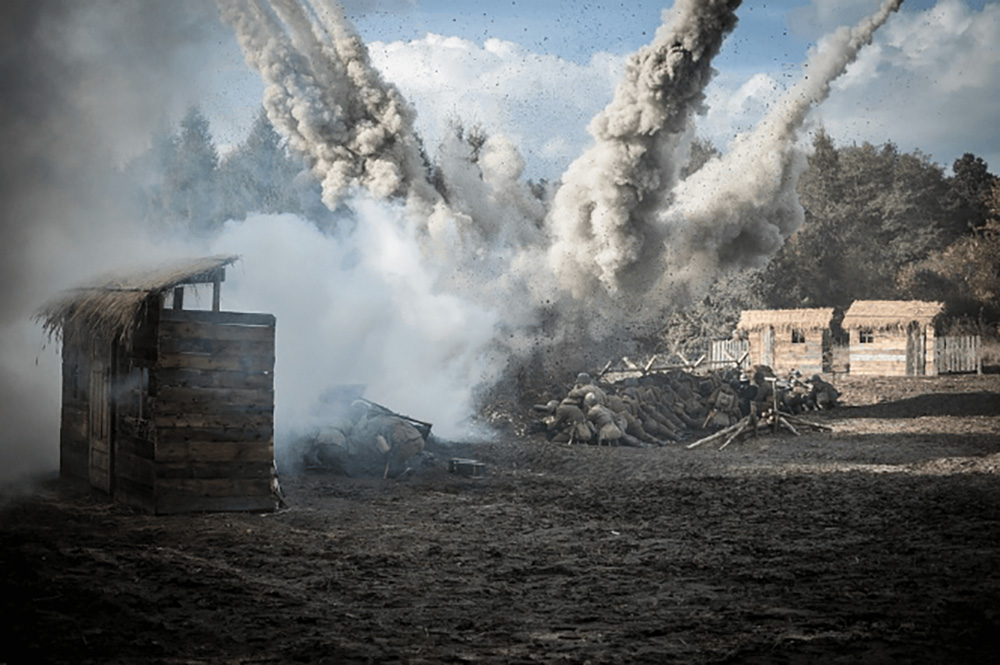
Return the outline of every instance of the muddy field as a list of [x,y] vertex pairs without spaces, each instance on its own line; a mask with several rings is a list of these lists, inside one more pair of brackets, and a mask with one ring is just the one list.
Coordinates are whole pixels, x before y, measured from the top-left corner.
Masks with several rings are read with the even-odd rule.
[[835,433],[767,436],[725,448],[613,449],[510,440],[440,453],[470,455],[488,464],[487,478],[460,478],[439,468],[405,481],[354,480],[316,474],[282,478],[290,508],[277,513],[151,517],[108,503],[96,494],[50,482],[31,498],[9,499],[0,509],[1,663],[555,663],[839,663],[993,663],[1000,645],[1000,375],[929,379],[841,380],[847,406],[822,417]]

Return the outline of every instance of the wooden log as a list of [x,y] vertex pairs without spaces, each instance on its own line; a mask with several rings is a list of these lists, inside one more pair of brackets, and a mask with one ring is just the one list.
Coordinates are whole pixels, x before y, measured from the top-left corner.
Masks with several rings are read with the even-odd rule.
[[789,430],[793,435],[799,436],[799,432],[784,418],[778,415],[778,422]]
[[169,387],[190,388],[212,388],[242,390],[271,390],[273,386],[273,373],[248,373],[241,370],[233,371],[206,370],[187,368],[156,368],[150,372],[150,395],[156,395],[162,390]]
[[198,512],[233,512],[240,511],[271,512],[276,509],[277,499],[272,495],[212,497],[170,494],[156,497],[155,510],[156,514],[174,514]]
[[198,440],[184,441],[176,440],[168,442],[158,442],[156,448],[156,459],[158,463],[188,463],[194,461],[208,463],[220,462],[237,463],[265,462],[270,464],[273,460],[273,445],[270,440],[254,441],[210,441]]
[[274,366],[275,358],[272,350],[269,354],[252,356],[235,356],[227,355],[223,356],[207,354],[161,354],[156,365],[156,369],[187,369],[209,371],[231,371],[244,372],[250,374],[272,374]]
[[161,322],[174,323],[195,323],[200,324],[240,326],[257,326],[274,328],[276,320],[273,314],[248,312],[214,312],[202,310],[184,310],[180,311],[164,310],[160,312]]
[[271,493],[271,479],[267,478],[225,478],[203,479],[180,478],[158,479],[156,485],[157,503],[161,498],[172,497],[184,498],[195,497],[269,497]]
[[178,426],[172,427],[164,426],[157,429],[156,434],[156,449],[158,457],[162,446],[175,443],[198,442],[216,443],[223,442],[244,442],[253,443],[268,442],[272,440],[274,431],[273,423],[269,423],[265,426],[257,427],[208,427]]
[[687,449],[692,449],[704,444],[721,438],[740,427],[747,418],[743,418],[737,423],[733,425],[694,442],[686,446]]
[[740,436],[749,425],[749,423],[745,419],[740,421],[740,426],[733,434],[728,437],[724,443],[720,447],[720,451],[727,447],[730,443]]
[[274,406],[273,402],[247,403],[231,403],[221,400],[214,402],[179,402],[162,400],[158,398],[150,400],[150,411],[154,418],[159,419],[169,416],[183,417],[188,416],[216,416],[223,417],[229,420],[231,416],[234,424],[245,416],[256,416],[273,415]]
[[155,465],[155,476],[158,480],[167,479],[270,479],[273,468],[273,461],[269,459],[254,461],[236,461],[232,460],[216,461],[208,461],[191,459],[178,462],[163,463],[159,462]]
[[653,354],[649,360],[643,368],[643,373],[645,374],[649,372],[655,361],[658,357],[658,354]]
[[250,406],[273,405],[274,399],[274,393],[272,389],[242,389],[166,386],[157,391],[156,398],[157,403],[173,403],[185,405],[224,404],[236,406]]
[[159,331],[159,338],[190,339],[212,339],[254,342],[252,341],[264,342],[274,338],[274,328],[266,326],[219,325],[203,322],[161,321]]
[[833,428],[822,424],[811,422],[790,414],[782,413],[782,417],[793,424],[819,431],[833,432]]
[[274,339],[255,340],[189,337],[162,336],[159,341],[159,354],[206,354],[229,357],[265,357],[274,353]]
[[211,413],[199,414],[176,414],[156,415],[152,418],[154,426],[158,429],[183,428],[235,430],[261,429],[273,426],[273,414],[269,411],[261,413],[238,413],[216,414]]

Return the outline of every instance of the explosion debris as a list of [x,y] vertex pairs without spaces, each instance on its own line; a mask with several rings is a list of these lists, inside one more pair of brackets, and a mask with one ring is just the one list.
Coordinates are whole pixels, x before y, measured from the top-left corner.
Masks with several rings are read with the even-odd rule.
[[[434,268],[421,288],[496,315],[493,339],[475,342],[482,363],[481,386],[468,386],[468,392],[517,376],[520,383],[529,371],[552,372],[553,357],[562,365],[588,366],[587,358],[634,352],[638,339],[653,336],[670,308],[684,307],[724,271],[763,264],[801,224],[803,215],[794,189],[805,162],[796,140],[809,110],[828,96],[830,86],[901,2],[887,0],[873,16],[824,40],[807,65],[808,73],[751,133],[738,137],[727,153],[684,179],[679,180],[713,71],[711,63],[737,22],[738,0],[677,0],[650,44],[629,58],[613,100],[589,125],[595,143],[567,169],[551,201],[537,195],[522,181],[523,161],[508,138],[459,131],[444,142],[438,164],[431,165],[414,129],[415,113],[399,92],[375,70],[362,41],[333,0],[218,0],[224,19],[233,26],[248,62],[266,81],[265,107],[276,128],[303,154],[323,184],[325,203],[360,210],[367,204],[360,192],[368,192],[420,248],[420,261]],[[623,414],[634,410],[603,402],[568,404],[556,417],[578,429],[569,438],[614,441],[646,443]],[[641,430],[654,441],[670,440],[712,411],[689,404],[680,411],[668,407]]]

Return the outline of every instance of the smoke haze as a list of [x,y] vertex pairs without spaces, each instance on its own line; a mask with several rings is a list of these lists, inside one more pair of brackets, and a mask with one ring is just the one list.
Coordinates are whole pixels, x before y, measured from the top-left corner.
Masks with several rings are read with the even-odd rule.
[[[5,454],[8,474],[55,467],[58,445],[59,357],[28,318],[53,292],[106,269],[201,253],[240,253],[244,260],[231,270],[222,294],[224,309],[273,312],[277,317],[276,420],[279,447],[316,416],[322,392],[338,384],[366,384],[368,397],[435,424],[436,433],[462,437],[475,408],[476,389],[502,383],[528,358],[543,358],[547,370],[573,373],[631,347],[669,309],[698,294],[718,271],[763,263],[802,222],[794,187],[804,162],[795,140],[809,108],[824,99],[829,86],[898,2],[887,2],[876,16],[823,42],[809,64],[809,75],[759,127],[690,179],[678,181],[713,72],[710,62],[736,24],[737,0],[678,0],[651,42],[629,59],[612,102],[589,123],[594,144],[569,167],[556,191],[528,187],[523,159],[512,139],[501,135],[474,137],[473,128],[457,125],[433,148],[421,144],[413,108],[374,67],[364,44],[333,0],[218,0],[218,14],[199,2],[149,3],[133,0],[79,4],[53,1],[5,4],[3,130],[4,246],[0,363]],[[198,96],[196,72],[215,58],[220,16],[234,31],[247,63],[266,85],[262,102],[271,122],[322,183],[324,202],[345,218],[334,232],[292,215],[252,216],[244,222],[229,222],[208,244],[186,237],[147,237],[114,169],[94,168],[138,152],[159,118],[175,118]]]

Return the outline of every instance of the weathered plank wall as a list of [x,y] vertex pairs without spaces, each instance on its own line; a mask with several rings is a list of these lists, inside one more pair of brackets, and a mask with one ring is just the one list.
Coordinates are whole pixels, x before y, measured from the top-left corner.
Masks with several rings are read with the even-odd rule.
[[797,370],[807,376],[823,372],[823,362],[824,342],[822,330],[804,330],[804,342],[793,343],[791,330],[775,332],[775,338],[774,363],[772,367],[776,374],[781,375],[787,374],[793,370]]
[[748,359],[750,365],[758,365],[765,364],[769,365],[774,361],[770,354],[770,350],[766,348],[768,344],[767,339],[767,334],[761,330],[754,330],[747,333],[747,337],[750,352]]
[[762,364],[770,366],[778,375],[786,374],[797,368],[804,376],[823,372],[824,366],[823,354],[828,346],[829,342],[822,329],[803,329],[804,342],[792,343],[792,331],[786,329],[774,331],[752,330],[747,333],[750,353],[749,364],[754,365]]
[[907,372],[907,348],[908,338],[905,330],[874,330],[872,342],[861,344],[860,339],[860,331],[853,329],[850,333],[850,374],[862,376],[905,376]]
[[155,511],[161,513],[213,510],[267,510],[275,508],[271,490],[273,462],[273,381],[275,320],[272,315],[178,310],[162,310],[159,328],[158,360],[150,372],[150,410],[155,436]]
[[60,474],[65,477],[71,477],[89,481],[89,446],[88,395],[90,370],[89,363],[89,348],[71,329],[64,333],[62,356],[62,397],[60,439]]

